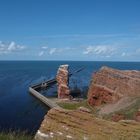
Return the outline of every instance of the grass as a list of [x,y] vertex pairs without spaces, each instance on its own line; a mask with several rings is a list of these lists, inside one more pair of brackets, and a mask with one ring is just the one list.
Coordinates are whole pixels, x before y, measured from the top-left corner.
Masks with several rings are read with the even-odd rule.
[[[136,102],[129,106],[125,108],[115,112],[105,115],[102,116],[103,118],[109,120],[111,119],[113,114],[120,114],[125,115],[123,116],[127,119],[134,119],[134,117],[136,113],[140,107],[140,98],[138,97],[137,96]],[[71,110],[75,110],[82,106],[83,107],[85,107],[91,110],[91,113],[95,115],[93,116],[98,116],[99,118],[98,113],[98,108],[89,106],[89,105],[86,99],[85,100],[78,102],[58,102],[57,104],[61,107],[65,109]]]
[[140,107],[140,98],[138,97],[135,103],[129,106],[124,109],[119,110],[119,111],[114,112],[107,115],[103,115],[105,116],[102,118],[107,119],[111,119],[112,115],[115,114],[120,114],[125,115],[123,116],[127,119],[134,119],[134,117],[136,113]]
[[121,110],[119,111],[122,112],[125,116],[125,117],[129,119],[133,119],[134,116],[140,107],[140,98],[138,98],[136,102],[132,105],[131,106],[126,108],[127,109]]
[[86,98],[85,100],[77,102],[72,102],[74,101],[68,102],[58,102],[57,104],[64,109],[72,110],[76,110],[77,109],[80,107],[84,107],[89,109],[90,110],[93,115],[94,113],[94,116],[96,116],[97,108],[93,107],[91,107],[88,103]]
[[83,100],[85,101],[73,102],[62,102],[56,103],[61,107],[65,109],[72,110],[73,110],[77,109],[82,106],[88,108],[89,108],[89,106],[87,102],[87,100]]
[[0,132],[0,140],[33,140],[33,136],[31,135],[29,135],[24,132]]

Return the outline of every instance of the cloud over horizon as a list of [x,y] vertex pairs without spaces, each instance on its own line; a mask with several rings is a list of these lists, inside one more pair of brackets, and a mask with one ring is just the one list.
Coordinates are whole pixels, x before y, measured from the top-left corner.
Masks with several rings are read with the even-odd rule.
[[87,55],[91,54],[98,55],[106,57],[109,57],[113,55],[117,50],[116,48],[108,45],[98,45],[96,46],[90,46],[86,47],[86,48],[83,52],[83,54]]
[[0,42],[0,54],[6,54],[14,52],[18,52],[24,50],[25,48],[25,46],[19,45],[17,44],[13,41],[12,41],[9,43],[5,43],[1,41]]
[[[0,59],[6,58],[9,56],[10,59],[16,58],[17,59],[24,59],[42,60],[46,60],[50,59],[54,60],[93,60],[97,61],[98,60],[102,61],[103,60],[112,61],[116,61],[120,60],[125,61],[136,61],[134,60],[140,61],[140,48],[139,46],[134,44],[134,48],[132,43],[129,43],[129,40],[121,39],[121,41],[115,40],[111,42],[105,41],[93,43],[86,42],[83,41],[78,44],[78,43],[73,44],[67,43],[69,44],[60,44],[56,42],[58,41],[53,41],[54,44],[50,43],[48,39],[47,42],[49,43],[42,45],[31,46],[29,45],[20,45],[16,43],[13,41],[7,43],[0,41]],[[131,38],[131,40],[134,40],[137,44],[138,38]]]

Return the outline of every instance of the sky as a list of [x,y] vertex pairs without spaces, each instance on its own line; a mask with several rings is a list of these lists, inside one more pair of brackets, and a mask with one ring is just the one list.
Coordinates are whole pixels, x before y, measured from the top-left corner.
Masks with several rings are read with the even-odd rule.
[[140,61],[140,0],[0,0],[0,60],[66,60],[97,61]]

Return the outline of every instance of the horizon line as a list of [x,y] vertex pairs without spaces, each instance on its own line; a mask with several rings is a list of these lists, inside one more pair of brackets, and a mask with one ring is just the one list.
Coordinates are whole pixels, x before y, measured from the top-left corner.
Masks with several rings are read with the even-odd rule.
[[22,60],[18,60],[12,59],[14,60],[0,60],[1,61],[73,61],[77,62],[75,61],[84,62],[138,62],[139,64],[140,61],[130,61],[132,60],[127,61],[113,60],[31,60],[33,59],[26,60],[20,59]]

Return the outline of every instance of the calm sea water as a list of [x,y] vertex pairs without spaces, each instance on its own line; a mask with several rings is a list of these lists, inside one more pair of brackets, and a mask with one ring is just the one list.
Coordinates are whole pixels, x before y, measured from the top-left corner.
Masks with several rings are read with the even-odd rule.
[[[49,79],[55,77],[57,69],[58,68],[60,64],[69,64],[70,66],[70,71],[73,71],[81,67],[86,67],[84,68],[86,69],[81,72],[76,74],[70,78],[70,84],[72,89],[76,86],[82,90],[86,89],[88,87],[91,76],[93,72],[98,70],[101,66],[109,66],[114,68],[123,69],[131,69],[140,70],[140,62],[92,62],[70,61],[0,61],[0,130],[7,130],[11,129],[14,130],[20,129],[21,130],[28,130],[28,131],[33,133],[39,128],[40,124],[42,121],[44,116],[47,112],[49,108],[47,107],[31,95],[28,91],[29,85],[43,81],[45,79]],[[45,93],[49,96],[57,94],[56,93],[56,88],[55,86],[51,88]]]

